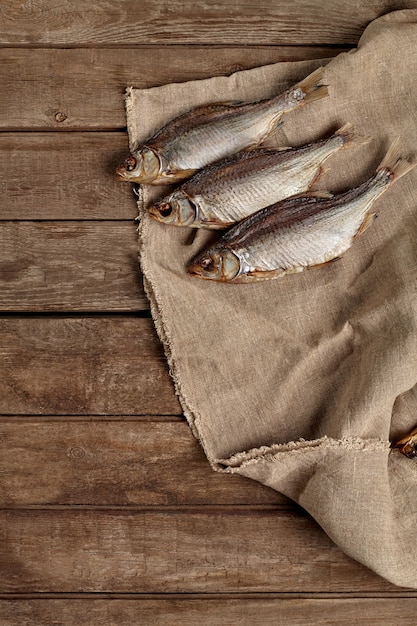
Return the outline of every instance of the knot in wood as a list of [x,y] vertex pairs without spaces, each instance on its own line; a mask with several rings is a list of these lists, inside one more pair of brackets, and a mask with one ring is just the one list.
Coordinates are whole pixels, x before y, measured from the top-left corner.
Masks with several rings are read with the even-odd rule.
[[55,120],[60,123],[61,122],[65,121],[67,118],[67,114],[63,112],[56,112],[54,118],[55,116]]
[[74,459],[76,460],[84,458],[86,454],[85,450],[82,447],[76,446],[69,449],[69,456]]

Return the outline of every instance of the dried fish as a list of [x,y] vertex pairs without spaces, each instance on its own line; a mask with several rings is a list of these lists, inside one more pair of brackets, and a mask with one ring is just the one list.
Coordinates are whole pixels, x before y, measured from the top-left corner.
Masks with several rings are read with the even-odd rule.
[[189,273],[205,279],[234,283],[258,281],[277,277],[327,263],[339,257],[351,246],[354,239],[370,225],[375,215],[367,213],[375,200],[392,184],[416,165],[402,156],[397,139],[391,146],[376,172],[368,181],[346,192],[334,196],[327,192],[309,193],[284,200],[259,211],[241,221],[222,236],[217,243],[192,261],[188,269]]
[[417,427],[406,436],[395,443],[394,447],[399,449],[400,452],[409,458],[413,458],[417,456]]
[[276,97],[253,103],[236,104],[224,103],[210,104],[198,107],[174,119],[161,129],[142,146],[136,153],[129,156],[117,170],[119,177],[123,180],[140,183],[163,184],[184,180],[208,164],[218,160],[250,146],[257,145],[276,128],[283,114],[309,102],[323,98],[327,95],[327,86],[319,84],[323,77],[323,68],[319,68],[303,80]]
[[224,229],[239,221],[258,210],[290,196],[306,191],[320,177],[323,162],[336,151],[353,143],[362,143],[369,140],[354,137],[353,125],[348,123],[330,137],[298,148],[288,148],[277,150],[261,148],[241,152],[210,165],[199,172],[173,192],[149,209],[150,214],[157,220],[164,223],[197,228]]

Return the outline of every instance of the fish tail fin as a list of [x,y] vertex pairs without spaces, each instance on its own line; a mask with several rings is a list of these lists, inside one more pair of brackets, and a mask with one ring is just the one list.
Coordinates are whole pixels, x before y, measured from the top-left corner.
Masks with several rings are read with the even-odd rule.
[[380,178],[388,179],[390,183],[396,181],[407,173],[417,165],[417,161],[412,161],[409,156],[407,157],[403,156],[400,144],[400,139],[398,136],[392,143],[386,154],[377,169],[376,175]]
[[366,144],[372,141],[372,137],[356,135],[355,132],[354,126],[351,122],[347,122],[345,125],[340,128],[334,133],[334,137],[339,137],[343,140],[342,148],[349,146],[349,147],[354,146]]
[[320,84],[324,76],[324,67],[319,67],[304,79],[295,85],[292,89],[293,96],[300,101],[300,105],[317,100],[328,96],[328,86],[326,85]]

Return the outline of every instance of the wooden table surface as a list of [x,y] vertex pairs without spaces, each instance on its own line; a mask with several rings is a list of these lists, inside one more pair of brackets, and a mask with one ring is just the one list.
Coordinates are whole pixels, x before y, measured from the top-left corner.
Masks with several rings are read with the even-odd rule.
[[250,480],[213,473],[183,418],[153,326],[137,263],[136,208],[131,186],[115,180],[114,169],[128,148],[123,97],[125,86],[146,87],[223,74],[272,62],[330,57],[355,46],[368,22],[395,8],[417,8],[417,1],[293,0],[221,0],[217,2],[106,0],[68,2],[4,0],[0,4],[0,371],[0,625],[21,625],[252,624],[417,624],[417,592],[393,586],[343,554],[304,511],[279,494]]

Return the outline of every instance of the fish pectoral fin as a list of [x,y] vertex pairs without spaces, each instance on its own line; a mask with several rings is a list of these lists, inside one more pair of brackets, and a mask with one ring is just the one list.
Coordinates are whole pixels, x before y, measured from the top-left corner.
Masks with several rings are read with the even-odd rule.
[[341,257],[339,256],[337,256],[333,258],[325,261],[324,262],[313,265],[307,267],[307,269],[314,269],[320,267],[326,266],[335,262],[341,259]]
[[[197,169],[187,169],[183,170],[179,170],[175,171],[167,170],[163,178],[167,182],[175,182],[185,180],[192,177],[196,173],[200,170]],[[162,177],[159,179],[162,180]]]
[[282,120],[283,112],[281,111],[272,119],[266,132],[260,137],[258,141],[258,145],[263,143],[266,139],[273,135],[283,124],[284,123]]
[[373,223],[377,216],[377,213],[370,213],[372,214],[367,214],[364,219],[354,237],[354,239],[355,239],[365,232],[369,226]]
[[257,142],[254,143],[249,145],[242,149],[240,152],[250,152],[255,151],[259,149],[259,143]]
[[[330,171],[330,168],[322,165],[320,165],[318,169],[316,174],[310,184],[308,188],[309,189],[317,183],[321,176]],[[331,196],[334,195],[329,193],[331,192],[321,192],[323,193],[330,194],[331,195],[329,196],[322,196],[325,197],[333,197]],[[309,191],[306,193],[310,193]]]
[[237,276],[232,282],[238,283],[242,283],[257,282],[264,281],[283,276],[288,272],[281,268],[276,268],[278,269],[264,271],[260,270],[252,270],[246,273]]
[[201,226],[199,227],[203,228],[215,230],[224,230],[234,225],[237,222],[227,222],[219,220],[213,219],[202,219],[201,222]]

